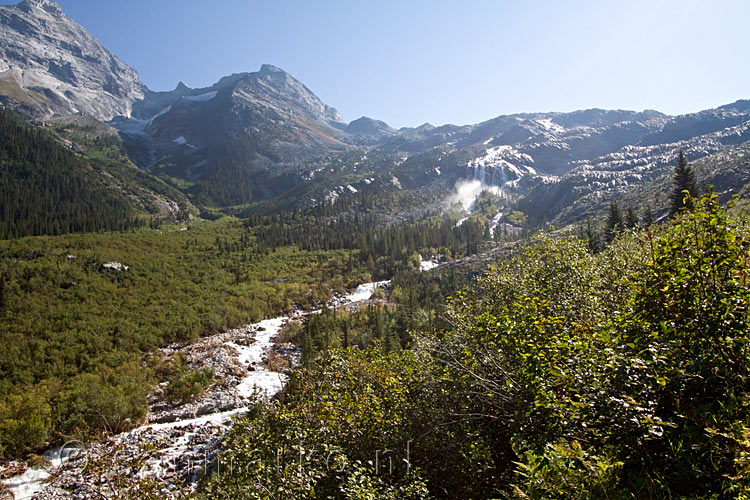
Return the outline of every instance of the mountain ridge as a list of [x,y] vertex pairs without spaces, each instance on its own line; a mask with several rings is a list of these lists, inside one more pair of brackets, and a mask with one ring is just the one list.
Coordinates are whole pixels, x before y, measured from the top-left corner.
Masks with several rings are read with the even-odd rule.
[[[476,181],[483,187],[501,190],[537,221],[569,222],[589,212],[605,198],[661,174],[680,148],[692,160],[747,141],[750,135],[750,100],[741,100],[708,110],[673,117],[655,110],[633,111],[594,108],[569,112],[533,112],[499,116],[477,124],[407,127],[397,130],[382,121],[365,116],[345,124],[336,109],[325,103],[300,81],[273,64],[263,64],[258,71],[226,75],[209,87],[191,88],[181,81],[170,91],[152,91],[139,81],[136,71],[124,65],[49,0],[26,0],[15,6],[0,7],[0,30],[4,36],[0,51],[0,95],[6,104],[13,104],[37,117],[83,113],[107,122],[118,130],[131,157],[142,169],[152,171],[202,205],[218,209],[279,199],[301,192],[292,203],[298,207],[368,193],[398,191],[439,193],[445,199],[459,180]],[[62,36],[66,30],[79,36]]]

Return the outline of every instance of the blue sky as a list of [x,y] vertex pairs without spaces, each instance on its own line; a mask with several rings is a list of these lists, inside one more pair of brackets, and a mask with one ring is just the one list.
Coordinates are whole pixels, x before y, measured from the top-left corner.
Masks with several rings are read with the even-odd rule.
[[655,109],[672,114],[698,111],[750,96],[750,1],[642,0],[553,1],[331,0],[210,0],[58,0],[59,5],[121,59],[138,70],[144,83],[154,90],[173,89],[180,80],[192,87],[208,86],[231,72],[256,71],[262,63],[276,64],[303,82],[328,104],[337,108],[347,122],[363,115],[381,119],[396,127],[433,123],[475,123],[501,114],[541,111],[567,111],[586,108]]

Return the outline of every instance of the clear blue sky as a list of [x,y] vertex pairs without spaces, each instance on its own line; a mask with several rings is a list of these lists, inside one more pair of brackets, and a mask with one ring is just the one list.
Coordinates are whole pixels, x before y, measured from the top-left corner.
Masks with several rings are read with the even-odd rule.
[[328,104],[337,108],[347,122],[365,114],[399,127],[430,123],[475,123],[501,114],[538,111],[567,111],[586,108],[655,109],[674,115],[713,107],[750,96],[750,0],[621,0],[564,1],[480,0],[303,0],[58,0],[62,8],[120,58],[138,70],[144,83],[154,90],[173,89],[180,80],[192,87],[208,86],[231,72],[256,71],[262,63],[276,64],[303,82]]

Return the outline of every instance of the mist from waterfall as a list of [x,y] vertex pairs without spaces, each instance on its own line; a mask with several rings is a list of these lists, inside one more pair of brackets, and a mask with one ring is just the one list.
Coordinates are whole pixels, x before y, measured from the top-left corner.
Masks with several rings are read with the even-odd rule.
[[503,165],[492,165],[488,166],[483,163],[478,163],[470,162],[466,168],[466,177],[456,182],[453,194],[449,197],[448,202],[449,206],[460,204],[466,212],[471,213],[476,200],[485,190],[503,198],[507,198],[509,194],[506,190],[509,181],[507,173]]

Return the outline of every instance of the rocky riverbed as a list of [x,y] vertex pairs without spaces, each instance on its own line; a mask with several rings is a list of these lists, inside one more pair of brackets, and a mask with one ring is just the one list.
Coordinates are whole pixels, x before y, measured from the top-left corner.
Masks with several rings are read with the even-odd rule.
[[[161,498],[170,498],[185,490],[193,489],[221,447],[222,439],[232,425],[232,417],[247,411],[257,398],[269,399],[281,391],[288,378],[287,371],[300,364],[301,352],[292,344],[281,342],[279,334],[290,321],[304,321],[305,314],[301,312],[293,318],[282,316],[207,337],[187,346],[170,345],[161,351],[165,358],[181,355],[187,362],[190,369],[209,369],[213,374],[214,382],[197,400],[184,404],[170,405],[164,396],[165,383],[160,384],[150,395],[147,423],[131,431],[94,443],[73,442],[44,454],[49,461],[45,466],[30,467],[23,474],[17,474],[24,466],[19,464],[15,475],[7,474],[4,483],[15,496],[15,500],[32,499],[46,500],[112,498],[122,491],[137,491],[149,479]],[[352,306],[369,300],[376,288],[389,286],[389,282],[361,284],[352,294],[335,298],[329,306]]]

